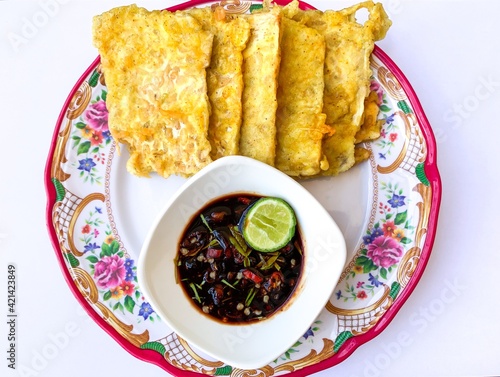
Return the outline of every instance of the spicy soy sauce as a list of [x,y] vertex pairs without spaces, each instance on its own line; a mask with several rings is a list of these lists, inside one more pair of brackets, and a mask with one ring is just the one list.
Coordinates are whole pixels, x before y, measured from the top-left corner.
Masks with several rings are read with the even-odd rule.
[[240,221],[245,212],[260,196],[245,194],[236,194],[217,199],[200,210],[193,218],[180,239],[176,260],[178,281],[194,305],[208,316],[226,323],[245,323],[268,318],[282,307],[291,297],[298,284],[303,268],[302,242],[298,228],[289,243],[280,250],[270,253],[264,253],[251,249],[245,242],[239,228]]

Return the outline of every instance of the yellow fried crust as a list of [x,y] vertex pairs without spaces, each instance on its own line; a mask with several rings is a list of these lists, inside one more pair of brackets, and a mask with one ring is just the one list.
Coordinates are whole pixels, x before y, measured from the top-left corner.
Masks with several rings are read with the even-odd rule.
[[357,146],[356,146],[354,151],[355,165],[359,164],[360,163],[370,158],[371,152],[365,148]]
[[325,52],[325,46],[324,37],[315,30],[283,16],[282,24],[281,61],[278,82],[278,90],[277,94],[278,106],[276,123],[277,135],[276,168],[292,176],[310,176],[328,168],[328,163],[324,157],[322,150],[322,142],[324,135],[333,133],[333,129],[325,124],[326,115],[322,113],[324,84],[323,77],[323,71]]
[[243,73],[244,87],[242,99],[243,115],[240,137],[240,154],[254,158],[270,165],[274,166],[276,150],[276,130],[275,123],[277,104],[276,93],[280,59],[280,29],[281,15],[278,7],[274,7],[268,12],[255,13],[248,15],[242,15],[249,21],[251,33],[247,46],[243,53]]
[[[108,90],[107,103],[110,131],[117,142],[125,145],[131,154],[126,167],[132,173],[143,177],[155,172],[164,177],[174,174],[189,177],[214,160],[224,156],[238,154],[251,157],[276,167],[289,175],[301,178],[338,175],[370,156],[369,151],[355,145],[379,137],[381,124],[376,93],[369,94],[370,58],[375,41],[383,38],[391,24],[381,4],[367,1],[339,11],[300,10],[297,0],[282,8],[265,0],[263,9],[250,14],[228,15],[222,6],[190,9],[176,12],[147,10],[133,5],[115,8],[93,19],[93,41],[101,56],[101,64]],[[365,7],[370,15],[363,26],[356,21],[356,11]]]
[[250,33],[250,26],[246,19],[239,17],[235,18],[225,17],[220,17],[220,13],[213,12],[211,8],[193,8],[186,11],[196,18],[202,25],[204,29],[214,33],[214,38],[210,65],[207,70],[207,88],[211,106],[211,112],[208,133],[208,138],[212,146],[211,156],[214,160],[224,156],[239,154],[240,129],[242,118],[242,107],[243,77],[242,67],[243,57],[242,53],[246,46]]
[[[384,37],[391,23],[381,4],[377,4],[367,1],[339,11],[301,11],[295,6],[287,11],[294,19],[317,30],[325,37],[326,49],[324,76],[325,85],[323,110],[327,117],[326,123],[334,127],[336,131],[334,135],[325,139],[323,143],[324,152],[328,159],[329,167],[322,175],[336,175],[349,169],[355,164],[355,135],[359,131],[364,111],[364,101],[369,92],[370,68],[370,56],[374,47],[374,42]],[[369,11],[369,19],[362,25],[356,22],[356,12],[363,7]]]
[[368,141],[374,140],[380,137],[381,129],[382,125],[384,121],[379,119],[378,118],[379,111],[378,96],[375,91],[371,91],[368,96],[365,100],[364,107],[364,111],[360,128],[355,136],[355,143],[357,144]]
[[109,92],[107,99],[110,132],[117,141],[126,145],[131,153],[126,167],[130,172],[139,176],[147,176],[153,171],[166,178],[172,174],[191,176],[210,162],[210,144],[207,138],[209,111],[205,69],[210,62],[213,34],[205,31],[193,17],[183,12],[151,11],[133,5],[115,8],[93,19],[93,41],[101,56],[101,63]]

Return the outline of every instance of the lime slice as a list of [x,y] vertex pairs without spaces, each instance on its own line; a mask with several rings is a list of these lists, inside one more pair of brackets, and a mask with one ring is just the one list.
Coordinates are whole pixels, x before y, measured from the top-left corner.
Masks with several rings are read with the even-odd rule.
[[281,199],[273,197],[266,197],[258,200],[250,207],[242,219],[241,228],[243,237],[249,246],[254,249],[261,252],[272,252],[283,248],[291,240],[295,233],[296,221],[295,213],[288,203]]

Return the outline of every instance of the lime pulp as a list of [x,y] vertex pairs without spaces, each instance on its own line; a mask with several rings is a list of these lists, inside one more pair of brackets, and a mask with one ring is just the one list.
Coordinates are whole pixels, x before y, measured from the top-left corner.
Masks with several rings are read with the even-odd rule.
[[296,222],[296,217],[294,211],[288,203],[280,198],[270,197],[264,197],[255,202],[248,210],[242,220],[242,224],[241,229],[243,237],[249,246],[254,249],[261,252],[273,252],[282,248],[288,244],[295,234]]

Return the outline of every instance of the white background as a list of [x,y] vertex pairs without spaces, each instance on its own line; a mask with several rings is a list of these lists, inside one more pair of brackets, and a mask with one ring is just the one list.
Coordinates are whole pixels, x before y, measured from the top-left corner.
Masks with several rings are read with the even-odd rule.
[[[393,321],[381,335],[358,349],[344,362],[317,376],[480,376],[500,374],[500,248],[499,244],[500,182],[499,156],[500,126],[498,111],[500,107],[500,1],[383,1],[394,24],[386,39],[378,44],[398,65],[412,84],[433,127],[438,143],[438,163],[443,182],[443,197],[436,241],[428,266],[417,288]],[[66,376],[167,376],[166,372],[157,367],[134,358],[87,317],[66,285],[46,231],[45,216],[44,168],[55,124],[62,106],[74,84],[97,55],[91,43],[91,16],[128,1],[45,1],[0,1],[0,170],[0,376]],[[32,372],[18,373],[7,368],[7,263],[17,265],[18,333],[17,366]],[[40,361],[42,351],[65,331],[68,341],[58,347],[50,360]],[[310,1],[318,7],[338,9],[354,3],[342,1]],[[41,26],[29,34],[23,34],[23,24],[37,17]],[[172,1],[137,1],[151,9],[170,6]],[[25,39],[18,45],[12,42],[13,34]]]

